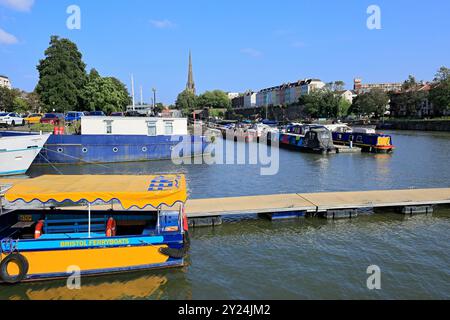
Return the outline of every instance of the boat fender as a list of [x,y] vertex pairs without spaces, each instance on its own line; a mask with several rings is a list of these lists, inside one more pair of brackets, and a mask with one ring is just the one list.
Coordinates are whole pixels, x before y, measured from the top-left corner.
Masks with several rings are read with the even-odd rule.
[[[0,280],[6,283],[11,284],[15,284],[20,282],[25,279],[29,269],[29,264],[26,258],[22,255],[18,253],[14,253],[7,256],[0,264]],[[8,272],[8,265],[11,263],[16,264],[19,270],[18,274],[14,275],[10,275]]]
[[113,217],[110,217],[108,220],[106,230],[106,237],[115,237],[116,235],[116,222]]
[[43,232],[44,222],[43,220],[40,220],[37,224],[35,228],[35,232],[34,239],[39,239],[41,236]]

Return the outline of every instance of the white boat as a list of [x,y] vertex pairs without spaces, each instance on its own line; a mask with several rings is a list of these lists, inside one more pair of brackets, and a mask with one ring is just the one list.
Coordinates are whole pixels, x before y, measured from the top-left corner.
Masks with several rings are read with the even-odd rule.
[[40,134],[26,135],[4,136],[0,135],[0,176],[13,175],[18,175],[26,173],[26,172],[47,141],[51,134],[38,135]]

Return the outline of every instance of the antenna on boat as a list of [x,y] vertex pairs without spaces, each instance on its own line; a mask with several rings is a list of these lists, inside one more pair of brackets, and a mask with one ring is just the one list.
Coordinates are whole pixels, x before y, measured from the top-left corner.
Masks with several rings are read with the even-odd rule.
[[132,100],[133,112],[135,109],[135,99],[134,84],[134,77],[132,73],[131,75],[131,86],[132,96]]
[[140,95],[141,105],[145,104],[143,102],[143,89],[141,85],[140,87]]

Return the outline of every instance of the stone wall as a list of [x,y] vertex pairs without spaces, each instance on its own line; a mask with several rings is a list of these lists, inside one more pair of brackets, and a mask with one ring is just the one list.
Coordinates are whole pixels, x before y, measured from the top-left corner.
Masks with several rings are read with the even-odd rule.
[[398,121],[393,120],[389,120],[384,122],[384,124],[380,123],[378,124],[377,128],[380,129],[406,130],[429,131],[446,131],[450,132],[450,120],[396,120]]

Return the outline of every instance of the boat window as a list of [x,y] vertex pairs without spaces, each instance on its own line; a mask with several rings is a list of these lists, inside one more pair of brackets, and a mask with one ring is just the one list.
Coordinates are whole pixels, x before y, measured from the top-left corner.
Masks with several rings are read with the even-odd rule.
[[147,122],[148,130],[148,136],[156,136],[157,134],[156,122]]
[[114,121],[112,121],[108,120],[110,121],[105,121],[106,129],[106,134],[112,134],[112,122]]
[[166,121],[165,124],[165,134],[168,135],[172,135],[173,133],[173,122],[171,121]]

